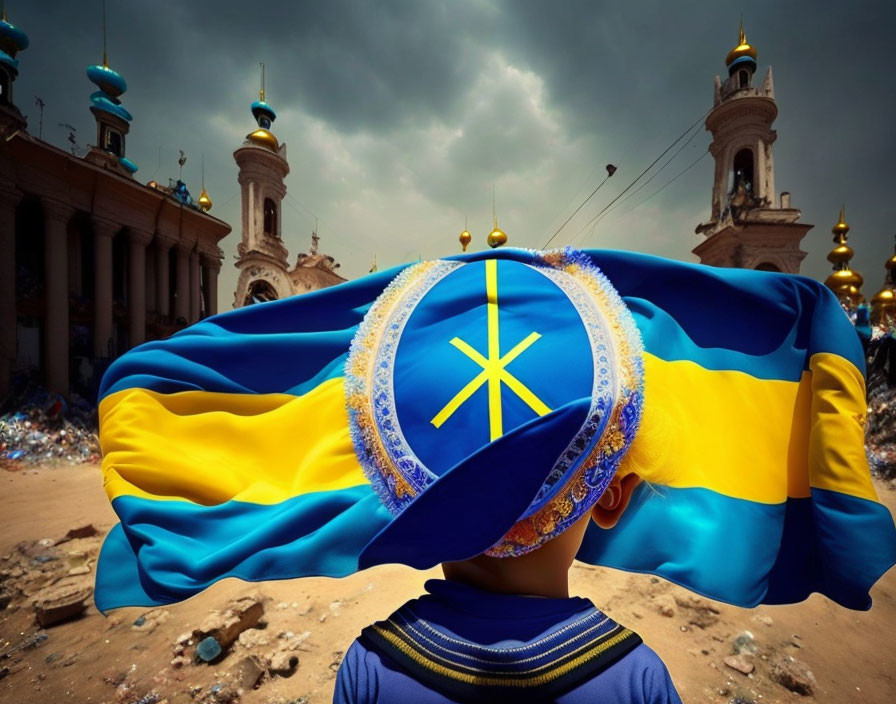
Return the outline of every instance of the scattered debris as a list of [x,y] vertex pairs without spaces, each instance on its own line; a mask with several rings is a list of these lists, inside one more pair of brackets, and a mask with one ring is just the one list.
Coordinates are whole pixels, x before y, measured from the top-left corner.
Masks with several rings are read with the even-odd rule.
[[101,457],[97,431],[97,418],[96,407],[76,394],[72,394],[68,402],[60,395],[35,386],[28,386],[6,406],[16,409],[0,417],[0,466],[9,471],[16,471],[24,466],[55,461],[72,463],[95,462]]
[[743,654],[739,655],[729,655],[724,658],[724,663],[729,667],[745,675],[748,675],[754,671],[755,667],[752,656]]
[[812,695],[816,682],[814,675],[803,663],[787,655],[781,655],[772,663],[771,678],[780,685],[791,691],[804,696]]
[[716,606],[704,599],[696,596],[677,596],[675,599],[676,604],[683,612],[687,619],[688,624],[704,629],[717,623],[719,619],[720,611]]
[[755,655],[758,651],[753,634],[749,631],[743,631],[734,638],[732,645],[733,654],[738,655],[742,654]]
[[213,637],[222,649],[227,649],[233,644],[241,633],[256,626],[260,621],[264,613],[264,607],[261,596],[251,595],[232,600],[223,611],[213,611],[193,634],[196,640]]
[[41,627],[45,627],[81,616],[86,608],[86,600],[93,594],[93,589],[79,584],[59,584],[47,588],[37,593],[32,602],[37,622]]
[[251,656],[246,656],[230,671],[239,683],[239,686],[245,690],[250,690],[256,687],[265,673],[265,669],[261,662],[255,657]]
[[753,618],[753,620],[766,626],[767,627],[771,627],[774,622],[772,618],[768,616],[756,614]]
[[291,653],[279,651],[274,653],[270,657],[270,668],[273,673],[283,677],[290,677],[295,671],[299,664],[299,658]]
[[669,618],[674,617],[678,614],[677,604],[675,598],[670,594],[666,593],[655,597],[654,602],[657,610],[661,615]]
[[211,662],[220,656],[223,651],[221,644],[212,636],[208,636],[199,642],[196,648],[196,654],[203,662]]

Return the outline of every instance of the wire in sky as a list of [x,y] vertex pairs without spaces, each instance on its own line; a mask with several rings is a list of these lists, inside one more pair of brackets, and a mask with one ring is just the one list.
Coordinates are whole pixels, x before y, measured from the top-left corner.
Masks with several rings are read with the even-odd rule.
[[685,137],[698,125],[703,121],[710,111],[708,111],[691,125],[677,138],[621,192],[579,230],[578,235],[594,223],[644,176],[648,172],[679,142]]

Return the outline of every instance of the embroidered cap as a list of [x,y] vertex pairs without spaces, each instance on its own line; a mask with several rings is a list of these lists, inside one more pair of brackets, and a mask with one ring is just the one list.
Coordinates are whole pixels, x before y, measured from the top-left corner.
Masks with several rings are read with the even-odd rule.
[[527,261],[499,258],[423,261],[402,272],[375,301],[355,336],[346,365],[346,390],[354,448],[369,481],[395,519],[369,543],[361,557],[361,566],[389,561],[424,567],[450,560],[465,559],[484,552],[496,557],[526,554],[565,530],[593,507],[610,481],[638,428],[643,397],[642,345],[634,320],[614,288],[588,257],[569,249],[535,254]]

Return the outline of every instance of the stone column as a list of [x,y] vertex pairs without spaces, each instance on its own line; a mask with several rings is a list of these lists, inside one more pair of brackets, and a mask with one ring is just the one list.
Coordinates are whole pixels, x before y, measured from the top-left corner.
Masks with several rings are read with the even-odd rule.
[[201,308],[201,291],[200,260],[199,253],[194,249],[190,254],[190,311],[189,324],[195,323],[199,320]]
[[44,213],[45,257],[45,336],[44,340],[45,360],[45,378],[48,389],[67,396],[69,389],[69,351],[70,347],[69,328],[68,248],[67,225],[76,209],[64,202],[44,197],[42,203]]
[[189,265],[190,253],[192,249],[192,243],[180,241],[176,242],[177,252],[176,281],[175,319],[181,318],[185,321],[189,322],[190,309],[190,286]]
[[113,275],[112,268],[112,240],[120,229],[120,224],[93,215],[95,280],[94,291],[94,353],[96,358],[105,358],[110,356],[110,344],[112,337],[113,311],[112,304]]
[[206,303],[206,313],[208,317],[217,314],[218,310],[218,276],[221,266],[221,261],[217,256],[203,253],[202,262],[206,271],[208,299]]
[[129,240],[128,302],[129,310],[129,340],[131,348],[145,342],[146,318],[146,303],[145,260],[146,246],[152,239],[152,233],[129,228],[128,232]]
[[156,253],[156,306],[159,314],[163,320],[169,320],[171,313],[169,295],[169,252],[175,241],[175,240],[164,237],[157,233],[155,249]]
[[11,375],[17,352],[17,323],[15,282],[16,278],[15,227],[16,207],[24,194],[11,183],[1,183],[0,188],[0,254],[0,319],[0,404],[10,392]]

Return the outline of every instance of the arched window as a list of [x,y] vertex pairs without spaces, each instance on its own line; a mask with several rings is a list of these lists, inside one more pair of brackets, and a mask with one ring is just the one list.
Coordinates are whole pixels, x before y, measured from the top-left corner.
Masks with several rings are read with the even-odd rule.
[[275,289],[269,282],[260,279],[254,281],[250,284],[243,304],[244,306],[259,303],[277,300],[278,296]]
[[749,73],[745,70],[741,70],[738,74],[739,88],[749,87]]
[[10,103],[10,99],[8,94],[10,83],[9,77],[4,70],[0,70],[0,103],[5,105]]
[[278,238],[277,225],[277,216],[276,207],[272,199],[268,198],[265,198],[264,203],[264,233]]
[[103,149],[108,152],[116,156],[122,156],[123,151],[122,136],[118,131],[107,128],[105,128]]
[[752,149],[747,148],[743,148],[735,155],[733,163],[733,180],[730,191],[734,192],[737,188],[739,180],[743,180],[745,189],[748,193],[753,193],[756,189],[756,185],[754,175],[754,162]]
[[760,271],[781,272],[780,268],[776,265],[772,263],[768,262],[762,262],[755,267],[755,269]]

